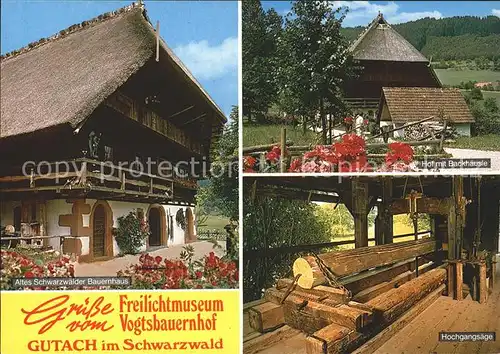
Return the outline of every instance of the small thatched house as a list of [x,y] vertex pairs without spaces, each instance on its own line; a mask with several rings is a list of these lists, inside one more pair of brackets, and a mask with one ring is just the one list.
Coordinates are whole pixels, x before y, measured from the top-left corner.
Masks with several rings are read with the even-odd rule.
[[346,100],[353,109],[366,111],[370,110],[376,111],[380,99],[382,87],[441,87],[441,83],[430,66],[429,60],[425,57],[410,43],[387,23],[382,14],[379,14],[352,44],[349,50],[353,57],[361,68],[359,77],[346,83],[345,90]]
[[149,221],[151,233],[145,247],[183,244],[196,239],[193,211],[198,179],[205,162],[209,162],[211,146],[226,121],[224,114],[165,43],[149,20],[144,7],[140,2],[67,28],[50,38],[46,38],[3,56],[1,60],[1,110],[0,149],[2,153],[2,165],[0,169],[1,225],[12,225],[25,236],[46,236],[42,244],[56,248],[62,247],[65,253],[76,253],[82,261],[117,256],[120,252],[112,233],[119,217],[135,211]]
[[[471,136],[471,124],[475,121],[462,94],[459,89],[445,88],[399,87],[383,87],[382,92],[377,119],[380,124],[388,123],[396,128],[412,122],[416,122],[432,116],[436,117],[436,121],[444,119],[450,124],[454,126],[458,134],[466,136]],[[396,135],[405,135],[401,129]]]

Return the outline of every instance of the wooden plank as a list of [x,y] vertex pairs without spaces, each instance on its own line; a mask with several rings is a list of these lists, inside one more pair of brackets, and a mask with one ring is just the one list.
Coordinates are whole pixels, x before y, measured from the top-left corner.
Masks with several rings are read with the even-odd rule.
[[418,277],[396,289],[392,289],[381,295],[367,302],[368,305],[373,306],[376,310],[376,316],[383,322],[389,323],[400,315],[414,304],[441,285],[446,280],[446,270],[440,267],[428,272]]
[[332,324],[314,333],[314,334],[306,338],[306,354],[313,354],[338,353],[345,351],[349,343],[350,333],[354,332],[353,330],[336,324]]
[[415,305],[407,312],[388,327],[383,330],[378,334],[356,350],[351,354],[369,354],[373,353],[403,328],[440,297],[445,289],[445,285],[443,284],[436,289]]
[[260,336],[251,340],[247,341],[243,343],[243,352],[246,354],[255,354],[268,348],[282,341],[297,335],[300,334],[300,331],[285,325],[285,326],[277,330]]
[[270,302],[266,302],[249,309],[249,322],[251,327],[257,331],[262,333],[263,332],[268,331],[281,325],[284,324],[284,314],[282,306]]

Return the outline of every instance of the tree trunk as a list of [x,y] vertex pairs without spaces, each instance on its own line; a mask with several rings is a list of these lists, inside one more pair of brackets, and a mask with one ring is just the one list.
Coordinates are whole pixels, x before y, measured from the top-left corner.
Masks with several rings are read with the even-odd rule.
[[303,131],[303,135],[305,135],[307,131],[307,121],[305,116],[302,116],[302,123]]

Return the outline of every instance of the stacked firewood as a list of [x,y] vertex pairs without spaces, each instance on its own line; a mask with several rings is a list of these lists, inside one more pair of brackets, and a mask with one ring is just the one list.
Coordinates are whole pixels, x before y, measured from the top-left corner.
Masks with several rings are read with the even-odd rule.
[[[423,123],[411,126],[404,129],[404,136],[406,140],[413,141],[417,141],[431,139],[440,139],[444,130],[444,123],[428,121]],[[445,139],[455,139],[457,136],[457,132],[455,128],[451,125],[447,125],[445,132]]]

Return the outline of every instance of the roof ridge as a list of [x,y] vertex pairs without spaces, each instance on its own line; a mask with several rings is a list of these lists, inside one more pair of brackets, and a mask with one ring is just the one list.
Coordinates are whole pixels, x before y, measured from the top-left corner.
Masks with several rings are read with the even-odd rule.
[[58,39],[65,38],[72,34],[91,27],[117,17],[120,15],[131,11],[137,9],[145,10],[143,2],[140,0],[136,2],[113,11],[107,12],[99,15],[89,20],[85,20],[80,23],[72,25],[64,29],[53,35],[46,38],[42,38],[25,46],[7,53],[0,56],[0,60],[3,62],[6,60],[17,57],[22,54],[29,52],[46,44],[54,42]]

